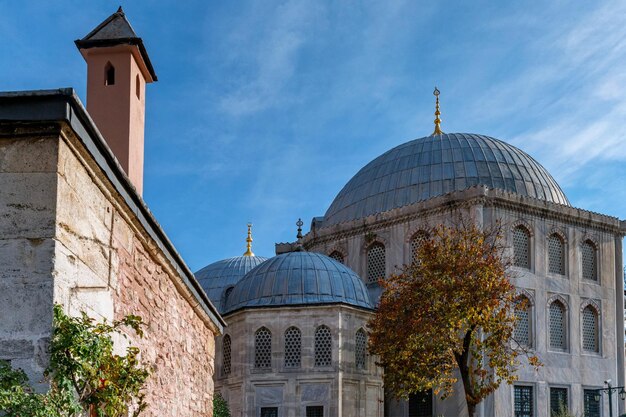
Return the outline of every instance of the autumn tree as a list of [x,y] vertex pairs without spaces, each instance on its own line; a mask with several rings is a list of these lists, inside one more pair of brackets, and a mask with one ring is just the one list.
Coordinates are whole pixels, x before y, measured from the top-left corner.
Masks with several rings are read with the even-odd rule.
[[403,268],[402,272],[380,281],[383,291],[376,314],[370,321],[370,352],[379,356],[379,365],[385,368],[385,385],[397,398],[406,398],[411,394],[430,389],[443,398],[451,394],[457,379],[455,371],[459,369],[469,415],[473,417],[476,406],[503,382],[511,384],[515,380],[520,354],[525,354],[532,365],[539,366],[538,360],[512,339],[516,320],[515,309],[519,307],[514,285],[509,281],[509,260],[505,255],[500,226],[484,230],[469,221],[456,226],[439,226],[429,230],[416,250],[414,263]]

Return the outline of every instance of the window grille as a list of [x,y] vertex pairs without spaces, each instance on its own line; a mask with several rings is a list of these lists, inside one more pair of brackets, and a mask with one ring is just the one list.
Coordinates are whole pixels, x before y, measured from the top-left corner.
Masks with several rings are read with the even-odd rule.
[[410,258],[411,263],[415,263],[417,260],[417,252],[420,246],[427,240],[428,236],[426,232],[422,231],[418,231],[418,232],[414,234],[410,241],[411,259]]
[[600,410],[600,401],[595,399],[598,390],[592,389],[584,389],[584,417],[601,417]]
[[272,336],[270,331],[266,328],[262,326],[255,334],[255,359],[254,363],[255,368],[271,368],[271,350]]
[[231,338],[229,335],[225,335],[223,341],[223,374],[228,376],[231,372]]
[[583,278],[591,280],[597,281],[597,256],[595,246],[589,241],[585,241],[582,246],[582,262]]
[[261,416],[259,417],[278,417],[278,407],[261,407]]
[[567,388],[560,388],[550,387],[550,417],[556,417],[563,414],[564,412],[568,411],[568,393]]
[[306,417],[324,417],[323,410],[323,406],[307,406],[306,409]]
[[514,417],[534,417],[534,409],[533,386],[523,386],[516,385],[514,388]]
[[550,347],[553,349],[566,350],[566,335],[565,306],[559,301],[554,301],[549,308],[549,315]]
[[331,258],[343,264],[344,262],[344,257],[340,252],[335,250],[328,256]]
[[515,266],[521,267],[529,269],[530,267],[530,234],[526,228],[522,226],[517,226],[513,231],[513,240],[514,262]]
[[315,332],[314,351],[314,358],[315,366],[318,367],[330,366],[332,359],[332,340],[331,333],[330,329],[326,326],[322,325],[317,328]]
[[367,252],[367,279],[368,283],[375,283],[381,278],[385,278],[386,265],[385,246],[380,243],[375,243],[370,246]]
[[591,306],[587,306],[583,311],[582,316],[582,338],[583,350],[591,352],[599,352],[598,333],[598,315],[595,309]]
[[359,329],[356,333],[355,340],[355,364],[357,369],[365,369],[366,361],[366,334],[363,329]]
[[423,391],[409,395],[409,417],[430,417],[434,415],[433,411],[432,396],[432,390]]
[[548,239],[548,248],[549,272],[558,274],[565,275],[564,244],[563,239],[556,233],[551,235]]
[[531,306],[529,301],[525,296],[524,299],[526,302],[524,307],[520,306],[515,308],[515,313],[517,317],[517,322],[514,331],[514,338],[517,343],[522,346],[528,347],[532,347],[531,311]]
[[284,342],[285,346],[284,363],[286,368],[299,368],[301,365],[301,331],[295,327],[291,327],[286,330],[285,334],[285,338]]

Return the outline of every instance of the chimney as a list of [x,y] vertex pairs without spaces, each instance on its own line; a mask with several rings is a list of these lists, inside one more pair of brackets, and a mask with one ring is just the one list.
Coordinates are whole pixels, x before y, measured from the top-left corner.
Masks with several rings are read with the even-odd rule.
[[87,83],[87,109],[115,156],[140,195],[143,189],[144,136],[145,116],[145,84],[155,82],[157,78],[141,38],[137,37],[121,7],[82,39],[74,41],[87,63],[88,70]]

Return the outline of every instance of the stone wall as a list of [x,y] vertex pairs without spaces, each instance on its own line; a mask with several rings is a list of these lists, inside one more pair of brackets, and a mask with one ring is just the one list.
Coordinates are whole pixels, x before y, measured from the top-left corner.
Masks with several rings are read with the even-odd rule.
[[56,203],[58,129],[54,126],[41,126],[40,136],[30,137],[26,131],[19,127],[0,127],[0,359],[10,360],[14,366],[24,369],[34,382],[38,382],[47,364],[45,352],[48,341],[52,317],[53,291],[53,270]]
[[[140,315],[147,324],[143,340],[131,335],[130,340],[142,350],[142,359],[151,365],[153,372],[147,385],[148,416],[212,416],[214,336],[220,332],[219,322],[205,313],[181,271],[181,265],[172,263],[164,242],[155,238],[137,213],[110,180],[111,173],[98,164],[83,142],[68,125],[61,123],[53,135],[42,136],[41,126],[32,126],[30,134],[20,138],[0,137],[0,270],[1,286],[0,355],[26,369],[34,380],[40,379],[46,356],[41,353],[50,332],[52,302],[62,303],[70,314],[85,311],[97,318],[116,319],[130,313]],[[124,350],[123,338],[118,348]]]

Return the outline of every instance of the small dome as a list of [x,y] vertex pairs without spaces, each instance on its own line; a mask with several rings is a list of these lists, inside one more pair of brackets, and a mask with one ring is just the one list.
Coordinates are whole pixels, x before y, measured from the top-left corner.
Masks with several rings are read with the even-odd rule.
[[245,275],[237,284],[228,298],[224,311],[228,313],[243,308],[270,307],[340,303],[369,309],[373,308],[366,288],[360,277],[353,271],[344,265],[322,254],[311,252],[291,252],[276,256],[263,263]]
[[223,302],[226,290],[233,287],[245,274],[269,258],[257,256],[239,256],[215,262],[203,268],[195,273],[196,278],[209,298],[221,314],[224,310]]
[[338,194],[324,216],[324,226],[346,222],[450,193],[481,185],[494,189],[499,189],[559,204],[569,205],[567,198],[557,183],[545,168],[523,151],[498,139],[476,134],[453,133],[430,136],[407,142],[392,149],[373,160],[358,172]]

